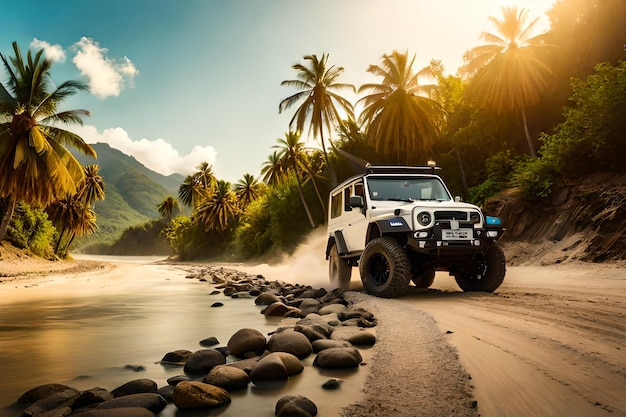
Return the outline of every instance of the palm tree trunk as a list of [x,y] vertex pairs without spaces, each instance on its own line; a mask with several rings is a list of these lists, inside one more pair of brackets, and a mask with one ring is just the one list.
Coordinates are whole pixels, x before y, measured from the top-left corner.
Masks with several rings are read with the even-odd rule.
[[63,250],[63,252],[61,256],[59,257],[64,258],[68,255],[69,249],[76,235],[74,232],[72,232],[68,241]]
[[324,157],[327,167],[327,169],[329,173],[330,187],[331,189],[335,187],[338,183],[336,174],[329,160],[325,145],[325,142],[323,132],[323,128],[324,127],[320,126],[320,136]]
[[307,172],[312,182],[317,196],[322,208],[323,213],[326,213],[326,208],[325,203],[322,197],[314,177],[314,173],[312,171],[308,170],[307,171]]
[[57,255],[59,255],[60,246],[66,231],[67,230],[66,223],[64,223],[61,232],[59,233],[59,237],[55,246],[54,253]]
[[522,109],[522,115],[525,134],[526,138],[529,148],[530,154],[533,159],[537,158],[533,143],[532,144],[532,139],[530,135],[527,123],[527,118],[526,114],[525,109]]
[[16,200],[10,196],[6,196],[4,199],[5,206],[3,216],[2,214],[2,219],[0,223],[0,241],[4,239],[7,228],[10,221],[12,217],[16,204]]
[[456,155],[457,161],[459,165],[464,191],[467,192],[469,188],[466,177],[462,160],[459,152],[455,147],[454,151]]
[[296,166],[295,171],[296,177],[300,196],[302,203],[307,215],[310,222],[312,228],[315,228],[315,224],[314,222],[308,206],[304,197],[302,186],[299,176],[299,171]]

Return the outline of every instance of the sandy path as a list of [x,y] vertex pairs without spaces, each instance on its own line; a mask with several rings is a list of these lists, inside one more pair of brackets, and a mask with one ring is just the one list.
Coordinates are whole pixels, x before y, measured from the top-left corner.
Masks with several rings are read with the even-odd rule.
[[[626,416],[626,268],[581,264],[571,264],[551,267],[510,267],[504,285],[494,294],[460,293],[453,280],[445,274],[438,275],[433,288],[427,292],[409,291],[408,295],[392,302],[372,300],[373,308],[384,309],[384,316],[397,316],[393,331],[382,325],[383,334],[403,341],[414,325],[405,312],[419,310],[429,314],[436,320],[440,329],[451,345],[457,348],[462,365],[472,378],[473,392],[481,416],[512,416],[519,417],[544,415],[591,416]],[[462,378],[441,367],[439,371],[440,385],[454,387]],[[395,355],[407,355],[405,359],[419,355],[403,343],[396,341]],[[383,393],[386,402],[416,401],[405,396]],[[367,402],[376,403],[376,390],[366,388]],[[373,412],[371,416],[403,414]],[[367,381],[368,386],[376,383],[376,375]],[[401,374],[391,373],[384,378],[392,379]],[[421,317],[411,315],[415,321]],[[374,361],[383,360],[379,355]]]
[[[341,411],[343,417],[445,416],[524,417],[545,415],[560,416],[626,416],[626,266],[569,263],[561,265],[509,267],[504,284],[495,294],[462,293],[448,275],[439,272],[432,289],[421,292],[412,287],[404,297],[392,300],[371,297],[357,291],[348,294],[360,305],[374,312],[378,320],[378,342],[372,349],[362,398]],[[288,262],[294,271],[274,268],[262,272],[270,279],[292,278],[301,283],[324,285],[327,267],[325,263],[311,265]],[[28,285],[30,280],[41,281],[42,275],[34,275],[22,281],[19,276],[3,277],[3,284],[11,287]],[[357,276],[353,274],[353,290],[361,289]],[[90,272],[96,276],[107,273],[105,269]],[[244,268],[253,272],[260,268]]]

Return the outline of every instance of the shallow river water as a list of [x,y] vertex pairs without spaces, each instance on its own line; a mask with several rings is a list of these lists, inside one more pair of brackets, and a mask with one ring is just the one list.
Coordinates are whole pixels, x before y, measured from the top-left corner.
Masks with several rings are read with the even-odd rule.
[[[167,367],[158,363],[165,353],[179,349],[200,350],[199,341],[214,335],[224,347],[233,333],[244,327],[255,328],[266,335],[287,322],[263,316],[253,299],[231,299],[221,294],[209,295],[214,288],[205,282],[186,278],[189,269],[155,262],[156,258],[115,258],[116,268],[83,273],[38,277],[0,285],[0,416],[17,416],[21,411],[13,403],[25,391],[35,386],[48,383],[63,383],[79,389],[86,389],[97,386],[111,390],[132,379],[149,378],[164,387],[167,378],[184,373],[180,367]],[[303,360],[306,368],[302,374],[290,378],[288,382],[271,388],[260,388],[250,384],[247,391],[231,393],[232,404],[213,411],[183,413],[170,404],[159,416],[273,416],[277,399],[288,394],[302,394],[315,402],[323,416],[337,415],[340,408],[358,399],[365,371],[326,371],[312,366],[312,356]],[[320,386],[332,376],[346,380],[338,391],[325,391]],[[224,307],[210,307],[214,302],[222,302]]]

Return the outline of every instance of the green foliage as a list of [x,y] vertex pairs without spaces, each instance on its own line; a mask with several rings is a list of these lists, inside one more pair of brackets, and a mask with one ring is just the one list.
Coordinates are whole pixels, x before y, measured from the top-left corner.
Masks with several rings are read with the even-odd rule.
[[538,197],[544,198],[549,196],[556,181],[557,173],[554,163],[547,157],[535,159],[525,159],[518,164],[512,176],[511,185],[520,187],[524,196],[530,199]]
[[261,255],[271,249],[272,245],[272,241],[270,227],[271,215],[269,209],[269,201],[267,196],[263,196],[248,205],[240,219],[239,225],[235,232],[234,248],[236,253],[241,257],[245,259],[256,257]]
[[564,110],[565,121],[557,126],[552,135],[542,135],[541,140],[545,143],[541,149],[542,158],[524,161],[517,166],[512,178],[512,184],[521,187],[527,197],[545,197],[549,195],[554,185],[562,178],[576,178],[598,171],[626,172],[622,151],[626,146],[626,138],[623,133],[626,129],[626,63],[621,61],[617,68],[607,64],[601,64],[596,67],[596,74],[589,76],[585,82],[578,80],[572,80],[573,95],[570,100],[573,106]]
[[596,68],[596,73],[588,77],[584,82],[576,79],[572,81],[573,96],[569,99],[572,105],[564,111],[565,121],[556,128],[553,135],[543,137],[544,145],[541,151],[545,157],[553,158],[559,169],[572,177],[601,169],[610,171],[625,172],[623,150],[626,146],[626,86],[626,62],[622,61],[615,67],[607,63],[599,64]]
[[480,206],[489,198],[493,196],[497,193],[508,187],[510,177],[514,167],[520,158],[513,157],[511,151],[503,151],[495,154],[487,159],[485,168],[488,175],[487,179],[482,183],[470,188],[468,192],[469,196],[469,201]]
[[[277,251],[290,253],[312,229],[306,218],[305,212],[299,195],[298,186],[294,176],[290,176],[284,183],[269,188],[266,194],[247,207],[235,232],[234,248],[238,256],[245,258],[264,255],[271,251]],[[325,214],[318,205],[312,204],[312,213],[315,224],[320,225],[325,221]],[[316,197],[311,181],[303,188],[306,201],[314,201]]]
[[19,202],[16,206],[12,219],[7,229],[6,239],[17,247],[23,249],[27,248],[36,255],[49,259],[53,258],[53,241],[56,230],[48,219],[47,213],[39,208],[33,208],[23,202]]
[[142,224],[127,228],[116,242],[108,247],[105,254],[114,255],[144,256],[153,255],[168,255],[172,252],[165,237],[161,232],[166,224],[161,220],[151,220]]
[[169,244],[176,254],[182,259],[186,259],[188,256],[188,252],[187,247],[191,239],[189,237],[193,227],[191,219],[187,216],[177,216],[171,220],[169,224],[162,232]]

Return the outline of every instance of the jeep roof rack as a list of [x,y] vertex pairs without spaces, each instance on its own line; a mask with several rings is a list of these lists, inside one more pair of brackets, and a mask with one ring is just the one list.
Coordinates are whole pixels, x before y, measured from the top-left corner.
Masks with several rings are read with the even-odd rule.
[[435,170],[440,170],[441,168],[437,166],[406,166],[384,165],[371,165],[367,167],[367,174],[396,174],[419,173],[429,173],[434,174]]

